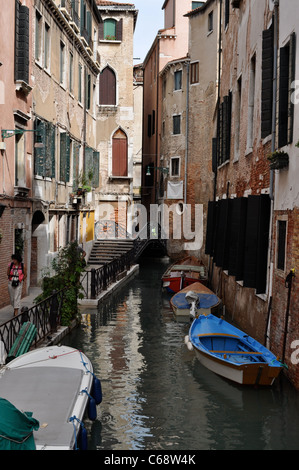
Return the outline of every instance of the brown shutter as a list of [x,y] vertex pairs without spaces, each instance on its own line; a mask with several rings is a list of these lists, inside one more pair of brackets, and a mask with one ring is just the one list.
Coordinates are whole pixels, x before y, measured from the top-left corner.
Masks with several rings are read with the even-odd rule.
[[127,176],[128,172],[127,157],[127,138],[125,134],[119,129],[114,135],[112,143],[112,172],[113,176]]
[[267,30],[263,31],[262,50],[262,81],[261,104],[261,137],[264,138],[271,134],[272,130],[272,114],[273,82],[273,66],[274,48],[273,29],[273,25]]
[[104,38],[104,24],[103,22],[99,24],[99,40],[103,40]]
[[116,79],[115,75],[113,71],[110,67],[106,67],[101,73],[100,78],[100,104],[103,105],[115,105],[116,103]]
[[122,41],[123,22],[123,19],[120,19],[116,24],[116,40]]

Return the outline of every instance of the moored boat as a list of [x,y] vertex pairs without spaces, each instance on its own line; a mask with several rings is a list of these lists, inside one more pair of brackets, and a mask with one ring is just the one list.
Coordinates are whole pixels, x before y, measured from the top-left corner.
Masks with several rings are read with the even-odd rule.
[[200,282],[205,285],[207,284],[207,280],[206,269],[198,259],[192,256],[189,256],[185,258],[172,264],[165,272],[162,277],[162,287],[169,293],[173,294],[178,292],[184,288],[196,282]]
[[282,364],[277,360],[273,353],[253,338],[249,336],[242,331],[222,319],[211,314],[207,316],[201,315],[193,321],[185,341],[189,349],[194,349],[197,357],[202,364],[215,373],[225,378],[242,385],[263,385],[270,386],[278,376],[282,368]]
[[[219,298],[207,287],[200,282],[196,282],[185,288],[181,290],[172,297],[170,301],[170,304],[174,314],[177,317],[194,317],[198,314],[199,315],[203,314],[206,315],[212,313],[216,313],[219,307],[221,302]],[[193,303],[193,309],[191,308]]]
[[[88,417],[92,420],[96,419],[96,405],[102,401],[102,394],[100,381],[94,376],[91,362],[81,351],[65,346],[52,346],[37,349],[22,355],[12,361],[0,370],[0,383],[1,411],[6,410],[0,416],[0,449],[22,449],[25,441],[30,438],[32,448],[39,450],[70,450],[79,448],[79,441],[81,441],[81,448],[86,449],[86,432],[83,422],[84,414],[88,411]],[[28,429],[28,414],[33,423],[32,432],[25,436],[20,435],[18,440],[15,435],[16,427],[14,420],[17,416],[19,421],[23,419],[24,428]],[[19,415],[26,412],[26,416]]]

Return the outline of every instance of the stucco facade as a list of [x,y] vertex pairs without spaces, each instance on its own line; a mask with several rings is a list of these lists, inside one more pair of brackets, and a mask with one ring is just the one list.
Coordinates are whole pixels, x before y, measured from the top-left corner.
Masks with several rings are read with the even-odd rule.
[[[0,27],[1,31],[0,44],[0,110],[1,114],[0,127],[1,136],[0,159],[0,207],[1,211],[0,224],[0,307],[9,304],[9,297],[7,287],[7,267],[11,260],[11,255],[18,250],[23,258],[23,262],[30,268],[31,244],[32,198],[32,175],[31,170],[33,162],[33,143],[31,113],[33,84],[31,77],[32,70],[29,60],[32,51],[31,30],[30,26],[32,2],[6,2],[2,0],[0,4],[2,13],[0,17]],[[23,295],[27,292],[30,281],[30,271],[23,289]]]
[[[99,87],[99,93],[97,101],[97,135],[98,143],[97,148],[100,154],[101,165],[100,180],[100,188],[96,195],[96,221],[108,219],[114,221],[130,232],[132,228],[127,224],[130,219],[128,215],[132,209],[133,199],[133,187],[134,171],[133,164],[136,150],[135,143],[135,134],[137,130],[136,141],[138,141],[138,128],[135,132],[135,124],[133,72],[133,36],[138,12],[132,4],[110,2],[98,0],[97,4],[103,20],[103,25],[99,39],[98,50],[101,57],[101,69],[98,81]],[[120,151],[118,145],[119,140],[123,144]],[[117,165],[122,159],[122,167]],[[107,207],[111,208],[107,214]]]
[[[96,139],[96,83],[100,65],[97,52],[98,30],[100,18],[95,2],[90,0],[81,2],[36,0],[32,11],[33,51],[32,57],[33,99],[32,111],[35,129],[34,156],[33,170],[34,174],[34,230],[32,236],[37,249],[31,260],[37,264],[37,284],[43,275],[43,266],[48,268],[57,251],[71,241],[76,240],[83,245],[87,254],[91,248],[94,237],[93,223],[87,223],[90,219],[94,220],[94,190],[99,184],[99,158]],[[83,196],[80,188],[84,185],[89,188],[85,192],[83,187]]]

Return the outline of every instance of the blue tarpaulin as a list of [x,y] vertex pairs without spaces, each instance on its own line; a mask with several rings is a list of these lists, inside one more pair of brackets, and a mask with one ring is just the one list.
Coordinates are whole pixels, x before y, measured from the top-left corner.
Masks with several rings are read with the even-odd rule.
[[[199,299],[199,308],[202,308],[207,309],[212,307],[218,304],[219,302],[219,298],[214,294],[210,294],[198,293],[197,295]],[[190,308],[190,305],[186,299],[186,292],[184,293],[179,293],[175,295],[172,299],[173,304],[178,308],[181,309],[186,309]]]

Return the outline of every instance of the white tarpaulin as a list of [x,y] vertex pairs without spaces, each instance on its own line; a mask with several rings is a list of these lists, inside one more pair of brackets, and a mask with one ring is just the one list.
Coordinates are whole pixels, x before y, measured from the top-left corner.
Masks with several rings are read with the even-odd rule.
[[183,181],[178,182],[174,182],[168,181],[167,186],[167,199],[183,199]]

